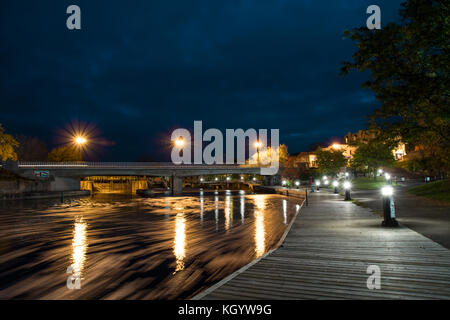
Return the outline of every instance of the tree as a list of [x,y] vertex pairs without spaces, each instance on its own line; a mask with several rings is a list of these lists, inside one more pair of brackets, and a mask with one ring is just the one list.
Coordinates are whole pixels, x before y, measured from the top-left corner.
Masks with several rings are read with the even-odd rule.
[[74,146],[63,146],[61,147],[55,148],[51,150],[51,151],[48,155],[48,161],[53,162],[64,162],[81,161],[82,159],[81,151]]
[[356,150],[351,161],[351,165],[354,169],[362,171],[366,171],[369,173],[373,173],[375,179],[376,178],[377,170],[381,167],[387,167],[392,166],[395,160],[392,151],[392,147],[390,144],[382,142],[376,139],[377,140],[371,140],[367,143],[361,143]]
[[341,70],[342,75],[348,74],[350,70],[370,71],[370,80],[363,83],[363,87],[371,89],[382,104],[370,117],[370,126],[380,130],[386,140],[401,140],[414,146],[422,145],[425,149],[433,149],[434,159],[439,158],[436,165],[443,167],[445,171],[450,171],[450,88],[450,47],[447,42],[450,37],[450,9],[447,1],[421,0],[410,0],[402,3],[402,7],[399,11],[402,21],[398,24],[391,23],[379,30],[370,30],[364,27],[346,31],[346,35],[356,42],[358,50],[353,56],[353,62],[345,62]]
[[17,161],[17,154],[14,149],[14,148],[19,146],[19,142],[15,140],[13,136],[9,134],[6,134],[1,124],[0,125],[0,159],[3,161],[10,160]]
[[18,159],[22,161],[44,161],[47,159],[48,151],[45,142],[42,141],[35,137],[31,137],[23,135],[18,135],[17,139],[19,143],[17,150]]
[[340,170],[342,168],[346,166],[348,161],[347,160],[341,151],[333,149],[329,150],[326,150],[319,147],[315,152],[317,159],[318,168],[320,173],[330,175],[336,175]]

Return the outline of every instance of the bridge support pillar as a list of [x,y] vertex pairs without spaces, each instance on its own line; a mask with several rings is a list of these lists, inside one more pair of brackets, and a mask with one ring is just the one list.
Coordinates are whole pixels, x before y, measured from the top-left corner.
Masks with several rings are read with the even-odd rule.
[[182,195],[182,179],[181,177],[173,176],[171,178],[171,187],[172,195],[176,196],[181,195]]

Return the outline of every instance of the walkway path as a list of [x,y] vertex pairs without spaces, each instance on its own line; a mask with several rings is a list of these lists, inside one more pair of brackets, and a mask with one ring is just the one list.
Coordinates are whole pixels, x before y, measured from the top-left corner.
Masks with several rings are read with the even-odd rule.
[[[407,228],[388,229],[380,227],[380,217],[363,208],[342,200],[342,196],[322,191],[309,196],[309,206],[301,209],[282,247],[266,256],[244,271],[240,270],[224,281],[194,297],[194,299],[450,299],[450,250]],[[369,276],[366,271],[369,265],[378,265],[381,271],[381,290],[369,290],[366,283]]]

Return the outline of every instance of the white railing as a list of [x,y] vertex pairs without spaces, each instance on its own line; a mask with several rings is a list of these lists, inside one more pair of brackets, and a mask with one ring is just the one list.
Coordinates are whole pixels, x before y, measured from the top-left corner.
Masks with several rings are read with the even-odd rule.
[[178,165],[168,162],[18,162],[18,168],[46,168],[65,169],[88,168],[99,169],[103,168],[108,169],[150,169],[154,168],[169,169],[189,168],[194,169],[202,169],[211,168],[218,169],[241,168],[257,168],[261,166],[248,164],[242,165],[235,164],[229,165],[186,164]]

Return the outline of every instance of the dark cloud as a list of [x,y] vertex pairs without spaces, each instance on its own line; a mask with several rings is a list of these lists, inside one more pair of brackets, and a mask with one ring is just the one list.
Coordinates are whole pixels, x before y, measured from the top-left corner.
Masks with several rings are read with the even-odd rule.
[[[351,41],[342,39],[343,30],[365,25],[367,7],[372,1],[231,0],[223,1],[136,1],[42,1],[17,1],[1,2],[0,20],[2,45],[0,51],[2,73],[0,78],[1,110],[0,122],[11,132],[38,136],[53,144],[56,130],[75,120],[95,124],[105,139],[114,143],[100,151],[99,157],[105,160],[134,160],[144,155],[159,159],[167,158],[167,150],[162,148],[172,129],[179,127],[192,127],[194,120],[204,120],[204,128],[279,128],[282,142],[287,143],[291,152],[303,150],[313,143],[365,127],[365,116],[378,105],[372,94],[359,86],[368,75],[354,74],[344,78],[339,77],[340,62],[350,59],[355,47]],[[66,8],[72,4],[80,5],[82,12],[82,31],[70,31],[65,28]],[[381,7],[383,24],[396,19],[400,1],[385,1],[376,3]]]

